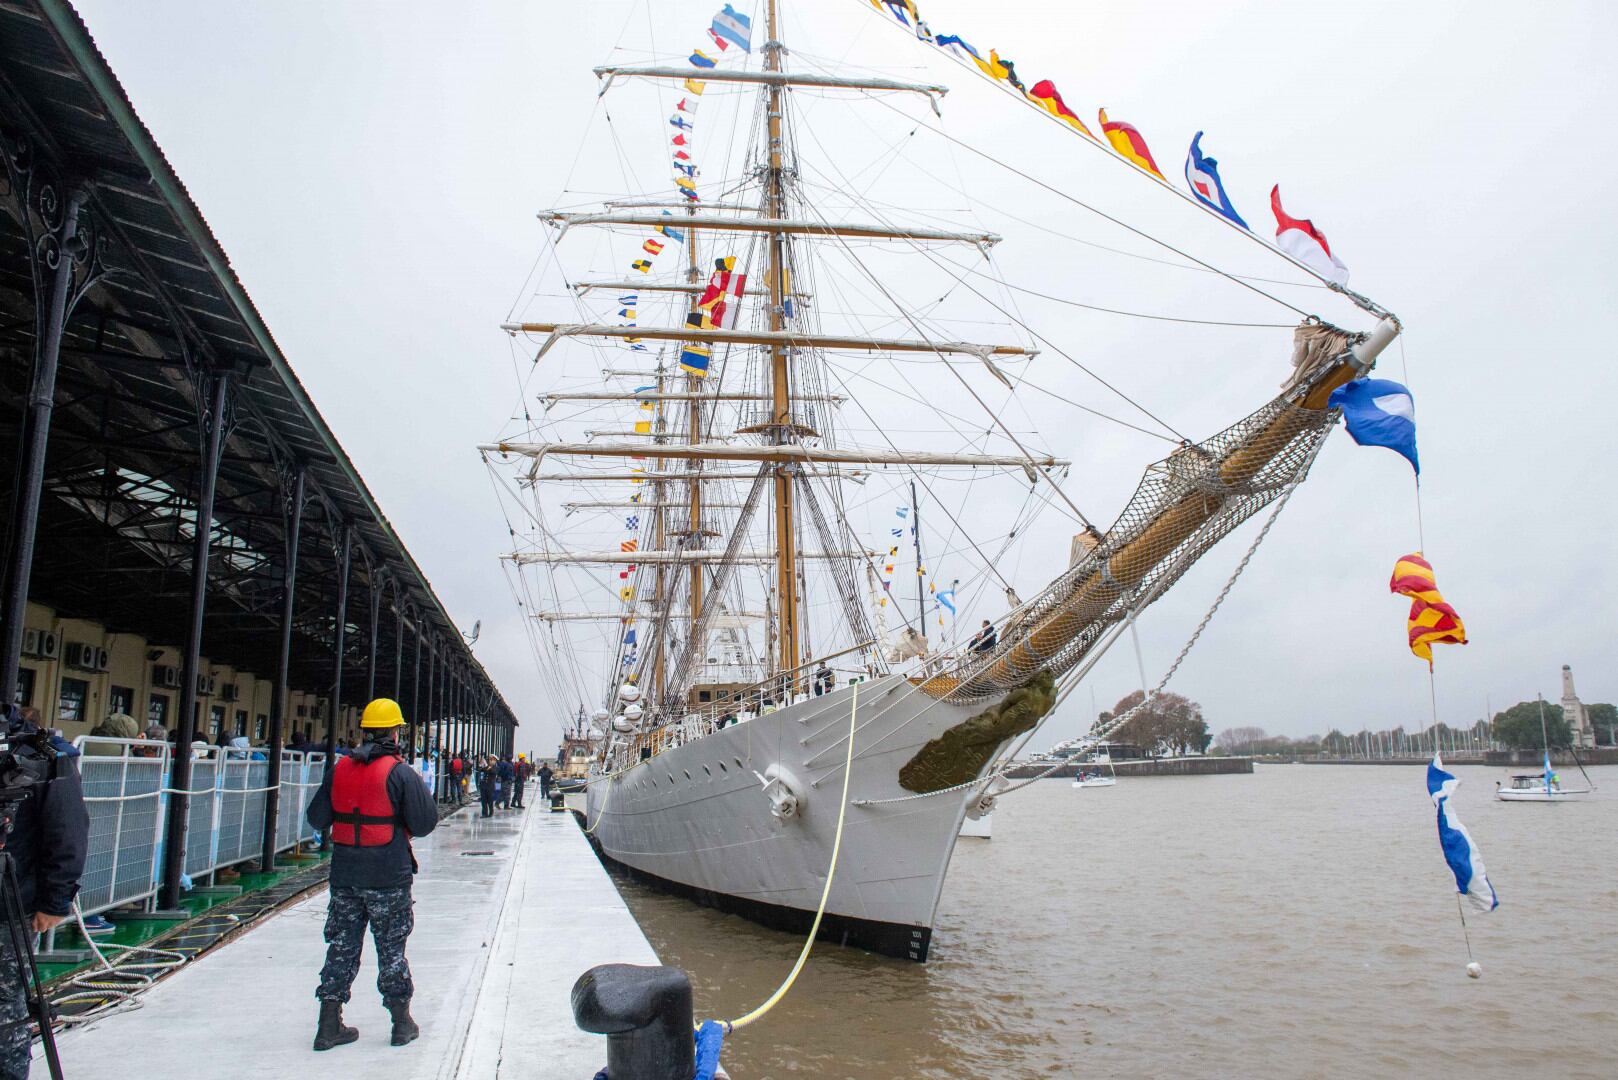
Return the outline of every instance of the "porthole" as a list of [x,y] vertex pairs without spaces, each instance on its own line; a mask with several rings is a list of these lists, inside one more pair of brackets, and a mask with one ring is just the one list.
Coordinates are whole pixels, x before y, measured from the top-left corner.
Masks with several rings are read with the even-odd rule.
[[744,768],[742,761],[738,758],[732,758],[736,766],[739,770]]
[[703,765],[703,770],[705,774],[711,777],[711,769],[707,765]]
[[692,775],[688,770],[684,770],[684,776],[688,781],[692,780]]
[[667,773],[668,779],[671,785],[675,782],[672,773]]
[[717,762],[722,772],[728,773],[728,769],[722,760]]

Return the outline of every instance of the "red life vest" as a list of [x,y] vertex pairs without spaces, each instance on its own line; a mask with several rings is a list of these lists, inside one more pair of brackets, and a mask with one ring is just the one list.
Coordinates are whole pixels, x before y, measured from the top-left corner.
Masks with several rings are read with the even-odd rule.
[[391,842],[394,836],[396,811],[387,791],[388,778],[399,759],[392,755],[382,755],[363,764],[346,755],[336,761],[331,791],[333,814],[332,841],[337,844],[363,847],[382,846]]

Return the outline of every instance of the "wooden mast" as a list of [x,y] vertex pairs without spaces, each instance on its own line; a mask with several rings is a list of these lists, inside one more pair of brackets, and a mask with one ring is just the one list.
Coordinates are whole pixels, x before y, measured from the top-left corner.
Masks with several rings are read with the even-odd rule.
[[[688,546],[701,548],[703,542],[701,460],[695,459],[688,462],[689,481]],[[702,379],[694,373],[688,373],[686,385],[691,397],[688,404],[688,444],[694,446],[701,441],[702,394]],[[688,636],[697,634],[703,599],[703,565],[693,562],[689,567],[689,621],[687,627]],[[693,287],[689,312],[699,312],[701,275],[697,249],[697,235],[695,230],[687,230],[688,271],[688,284]],[[700,657],[703,644],[692,639],[686,643],[690,656]],[[695,217],[695,208],[688,206],[687,217]],[[657,701],[664,701],[664,695],[660,694]]]
[[[798,602],[793,463],[780,463],[774,470],[775,529],[777,554],[776,606],[778,634],[777,671],[794,672],[799,665]],[[780,220],[786,217],[783,170],[783,95],[780,83],[770,83],[766,97],[767,107],[768,167],[765,173],[764,217]],[[785,442],[794,430],[789,395],[789,357],[783,343],[770,344],[772,408],[770,426],[773,443]],[[772,331],[784,330],[784,234],[776,231],[768,234],[766,249],[766,280],[769,291],[769,324]],[[764,65],[766,72],[780,72],[782,45],[779,39],[778,0],[767,0],[766,39],[764,47]],[[793,688],[786,689],[789,700]]]

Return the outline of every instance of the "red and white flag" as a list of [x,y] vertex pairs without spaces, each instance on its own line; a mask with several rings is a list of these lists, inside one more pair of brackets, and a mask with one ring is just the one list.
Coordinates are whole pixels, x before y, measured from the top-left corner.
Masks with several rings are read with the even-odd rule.
[[745,289],[746,275],[734,272],[735,257],[726,257],[716,260],[716,268],[710,277],[708,285],[698,301],[698,308],[706,312],[713,326],[722,329],[734,329],[737,323]]
[[1308,219],[1296,219],[1287,214],[1281,204],[1278,184],[1272,188],[1271,203],[1277,222],[1276,244],[1278,248],[1314,271],[1326,280],[1338,285],[1346,285],[1349,279],[1349,269],[1332,253],[1326,237]]

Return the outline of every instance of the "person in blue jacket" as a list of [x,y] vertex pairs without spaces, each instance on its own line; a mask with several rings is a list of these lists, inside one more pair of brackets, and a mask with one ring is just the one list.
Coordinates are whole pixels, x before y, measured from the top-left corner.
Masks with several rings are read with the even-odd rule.
[[[70,916],[89,846],[89,819],[77,765],[78,749],[46,734],[14,704],[3,708],[6,730],[5,740],[21,774],[32,781],[27,795],[14,809],[10,833],[3,845],[14,861],[20,906],[34,933],[46,933]],[[0,934],[0,1076],[7,1080],[24,1080],[29,1073],[30,1035],[26,959],[16,951],[8,935]]]

